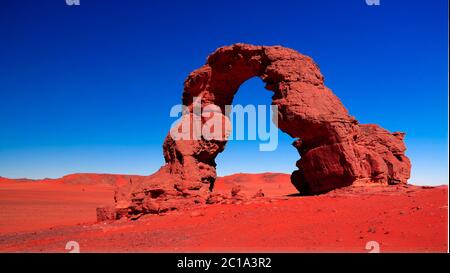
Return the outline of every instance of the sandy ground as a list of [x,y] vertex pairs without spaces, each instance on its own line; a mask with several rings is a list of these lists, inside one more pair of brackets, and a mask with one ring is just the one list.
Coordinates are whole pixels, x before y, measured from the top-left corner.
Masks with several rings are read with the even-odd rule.
[[110,223],[96,223],[95,207],[112,203],[115,185],[110,180],[97,183],[83,183],[83,176],[78,177],[75,183],[67,183],[63,180],[51,181],[18,182],[0,178],[0,252],[67,252],[65,246],[68,241],[79,242],[81,252],[368,252],[365,244],[374,240],[382,252],[446,252],[448,248],[448,187],[419,187],[415,186],[365,187],[357,185],[318,196],[303,197],[295,195],[295,189],[290,185],[288,174],[263,174],[238,174],[218,179],[216,186],[216,191],[228,191],[235,185],[241,185],[243,193],[252,194],[261,188],[268,198],[264,200],[231,205],[221,204],[201,206],[192,209],[172,212],[163,216],[149,215],[135,221],[117,221]]
[[104,204],[113,204],[113,187],[108,185],[94,185],[90,186],[80,185],[67,185],[48,182],[37,182],[19,183],[9,182],[0,184],[0,234],[15,232],[19,232],[34,231],[40,229],[68,225],[75,225],[79,223],[96,221],[96,208]]

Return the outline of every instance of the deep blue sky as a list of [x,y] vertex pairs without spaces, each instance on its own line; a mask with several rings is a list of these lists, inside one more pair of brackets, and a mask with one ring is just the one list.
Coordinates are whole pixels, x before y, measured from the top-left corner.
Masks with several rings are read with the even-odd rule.
[[[81,0],[81,6],[67,6],[64,0],[5,0],[0,6],[0,176],[40,178],[55,177],[74,172],[93,172],[149,174],[163,164],[161,144],[174,118],[169,117],[169,109],[180,102],[183,82],[188,73],[204,64],[207,55],[220,46],[241,42],[262,45],[281,45],[295,49],[314,58],[325,77],[325,82],[339,97],[352,114],[362,123],[377,123],[389,130],[406,132],[407,154],[413,161],[413,175],[411,182],[421,184],[448,184],[448,118],[447,114],[448,4],[447,0],[381,0],[381,6],[367,6],[364,0],[221,1]],[[258,142],[231,142],[217,160],[219,173],[277,171],[289,173],[294,169],[298,156],[288,137],[282,133],[279,148],[274,152],[258,152]],[[234,102],[242,104],[270,104],[271,93],[264,89],[260,79],[251,79],[242,86]]]

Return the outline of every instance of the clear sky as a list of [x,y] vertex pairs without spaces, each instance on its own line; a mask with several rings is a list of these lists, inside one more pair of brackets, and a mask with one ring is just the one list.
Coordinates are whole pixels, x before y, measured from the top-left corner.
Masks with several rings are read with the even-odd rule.
[[[226,1],[199,0],[193,1],[81,0],[81,6],[67,6],[64,0],[5,0],[0,3],[0,176],[37,178],[56,177],[75,172],[150,174],[163,164],[162,143],[174,119],[169,116],[170,107],[180,102],[183,83],[188,73],[204,64],[207,55],[218,47],[239,42],[261,45],[284,45],[310,56],[318,63],[325,78],[325,84],[334,91],[351,113],[362,123],[377,123],[389,130],[406,132],[407,153],[413,164],[411,183],[420,184],[448,184],[448,0],[381,0],[379,6],[367,6],[365,0],[255,1],[230,0]],[[258,152],[258,142],[230,142],[217,159],[219,175],[241,172],[277,171],[291,173],[298,157],[289,137],[280,132],[280,147],[274,152]],[[233,102],[242,104],[270,104],[271,96],[260,79],[252,79],[243,84]]]

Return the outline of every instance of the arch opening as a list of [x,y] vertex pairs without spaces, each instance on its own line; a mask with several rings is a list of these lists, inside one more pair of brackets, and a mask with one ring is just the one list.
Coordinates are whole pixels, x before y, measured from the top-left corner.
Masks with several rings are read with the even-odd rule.
[[[242,193],[250,196],[260,191],[267,197],[272,196],[281,196],[295,193],[296,189],[292,186],[289,180],[289,176],[295,168],[295,163],[299,156],[297,152],[292,145],[294,139],[287,134],[283,132],[273,123],[270,109],[274,93],[265,89],[265,83],[258,77],[253,77],[241,84],[233,99],[232,106],[239,105],[245,107],[250,105],[254,107],[257,119],[265,118],[263,122],[266,127],[262,129],[270,136],[276,134],[276,139],[272,139],[272,143],[276,143],[273,150],[267,151],[261,150],[260,145],[264,143],[267,145],[270,140],[263,140],[258,134],[260,123],[256,122],[254,138],[248,134],[249,120],[247,114],[244,126],[245,130],[245,139],[238,139],[235,132],[242,126],[233,121],[231,135],[233,136],[228,140],[223,152],[217,155],[215,160],[218,179],[214,184],[213,192],[229,192],[234,187],[239,187]],[[266,110],[258,112],[258,107],[264,107]],[[230,117],[231,121],[235,120],[235,118]]]

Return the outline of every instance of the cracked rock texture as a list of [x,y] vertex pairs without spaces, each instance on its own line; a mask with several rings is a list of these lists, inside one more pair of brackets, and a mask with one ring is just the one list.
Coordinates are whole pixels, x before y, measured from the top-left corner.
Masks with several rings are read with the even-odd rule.
[[[255,76],[260,77],[266,84],[265,88],[273,92],[272,104],[278,106],[278,126],[281,130],[297,140],[292,144],[298,151],[301,158],[295,165],[299,168],[291,174],[291,183],[304,195],[319,194],[341,187],[348,186],[358,180],[368,183],[393,184],[406,184],[410,174],[410,160],[405,156],[404,133],[397,132],[391,133],[377,125],[369,124],[359,124],[357,120],[349,114],[338,98],[324,84],[324,79],[317,65],[311,58],[291,49],[278,46],[257,46],[245,44],[236,44],[229,46],[221,47],[209,56],[205,65],[189,74],[185,81],[182,102],[191,111],[184,115],[178,126],[183,125],[195,126],[195,119],[200,120],[200,125],[215,119],[227,125],[228,117],[217,112],[225,113],[225,105],[231,105],[235,94],[242,83]],[[163,145],[164,156],[166,164],[158,171],[152,175],[131,180],[129,184],[117,189],[115,197],[117,218],[125,217],[135,218],[147,213],[161,213],[191,205],[209,203],[213,200],[227,197],[216,198],[212,193],[216,176],[215,157],[224,150],[228,130],[223,130],[222,137],[209,140],[202,138],[195,140],[175,140],[168,133]],[[201,108],[217,109],[212,117],[198,116],[194,113],[194,98],[201,98]]]

